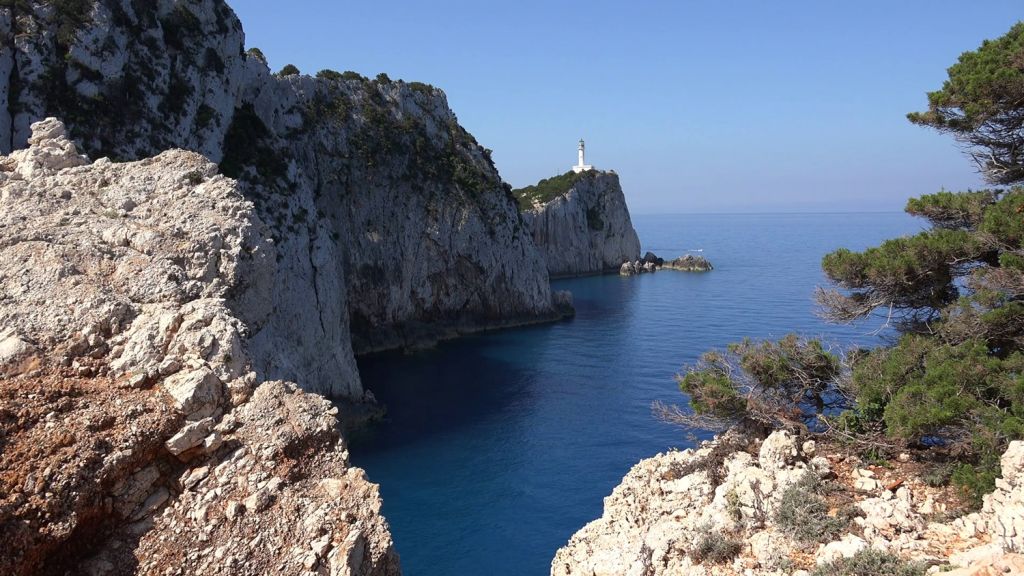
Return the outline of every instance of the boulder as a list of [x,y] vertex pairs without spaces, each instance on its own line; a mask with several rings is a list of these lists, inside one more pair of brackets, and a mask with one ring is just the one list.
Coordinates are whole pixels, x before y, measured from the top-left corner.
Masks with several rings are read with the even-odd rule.
[[174,407],[191,420],[199,420],[214,415],[217,411],[223,395],[223,384],[209,368],[204,367],[175,374],[164,380],[162,387],[173,399]]
[[840,539],[821,546],[816,555],[815,560],[819,565],[834,562],[841,558],[849,558],[868,547],[868,543],[861,538],[851,534],[847,534]]
[[688,254],[670,261],[666,261],[663,267],[668,269],[680,271],[693,272],[704,272],[713,270],[713,267],[709,261],[702,256],[696,256]]

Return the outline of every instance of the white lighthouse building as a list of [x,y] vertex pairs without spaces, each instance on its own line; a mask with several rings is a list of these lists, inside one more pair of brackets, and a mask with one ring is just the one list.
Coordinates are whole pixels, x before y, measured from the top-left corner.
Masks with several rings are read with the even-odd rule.
[[578,153],[578,164],[572,167],[572,170],[576,173],[580,173],[586,171],[592,170],[594,166],[585,164],[585,146],[584,141],[582,138],[579,142]]

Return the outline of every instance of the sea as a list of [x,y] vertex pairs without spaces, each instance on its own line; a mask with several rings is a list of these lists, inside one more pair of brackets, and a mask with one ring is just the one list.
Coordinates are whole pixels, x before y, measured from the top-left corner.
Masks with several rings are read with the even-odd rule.
[[821,256],[842,246],[858,251],[890,238],[922,231],[926,223],[901,213],[848,213],[840,214],[725,214],[639,215],[632,218],[644,248],[669,259],[689,253],[706,256],[716,268],[707,274],[666,271],[634,277],[607,275],[554,281],[552,287],[573,292],[577,316],[564,322],[469,336],[412,354],[388,353],[363,357],[358,363],[363,382],[387,408],[387,418],[351,438],[351,460],[381,486],[384,508],[406,576],[527,576],[548,574],[553,555],[579,529],[602,514],[603,500],[639,460],[710,437],[707,431],[678,429],[652,417],[652,402],[686,404],[674,378],[704,352],[746,338],[776,338],[793,332],[822,339],[838,348],[884,344],[884,317],[852,325],[828,325],[815,314],[814,288],[828,285],[820,269]]

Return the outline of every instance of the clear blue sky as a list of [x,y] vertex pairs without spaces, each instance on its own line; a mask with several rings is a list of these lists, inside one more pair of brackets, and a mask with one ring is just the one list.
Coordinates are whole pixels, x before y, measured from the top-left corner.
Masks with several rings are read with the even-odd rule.
[[784,1],[711,1],[614,2],[436,0],[432,2],[261,1],[229,0],[245,26],[248,47],[261,47],[274,70],[293,62],[306,74],[327,68],[427,82],[443,89],[461,122],[493,155],[502,177],[516,188],[567,170],[574,162],[579,137],[588,143],[588,162],[619,173],[634,213],[899,210],[910,195],[982,185],[972,165],[951,139],[907,123],[905,113],[926,107],[925,92],[938,88],[959,54],[1006,32],[1024,13],[1020,0]]

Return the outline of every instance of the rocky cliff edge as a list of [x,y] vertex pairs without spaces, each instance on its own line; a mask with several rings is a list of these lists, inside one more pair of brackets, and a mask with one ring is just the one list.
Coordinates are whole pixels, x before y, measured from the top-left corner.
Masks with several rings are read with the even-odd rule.
[[351,353],[421,345],[467,332],[559,318],[542,259],[523,227],[515,204],[486,151],[459,123],[441,90],[425,84],[325,70],[316,75],[272,74],[259,50],[247,49],[242,24],[225,0],[86,0],[71,2],[28,0],[0,5],[0,151],[18,150],[28,143],[31,123],[53,115],[66,123],[68,135],[89,157],[140,161],[172,148],[196,151],[219,165],[224,174],[234,178],[275,242],[279,273],[273,276],[267,318],[251,336],[254,369],[268,378],[295,381],[308,391],[359,398],[362,394]]
[[[907,453],[885,467],[866,465],[855,457],[826,453],[813,441],[799,442],[787,432],[779,430],[760,443],[731,432],[696,449],[664,453],[639,462],[605,500],[603,515],[580,530],[553,558],[551,576],[670,575],[713,576],[799,576],[833,574],[888,574],[941,573],[968,576],[1024,573],[1024,516],[1024,442],[1013,442],[1002,458],[1002,476],[980,511],[957,516],[955,490],[929,485],[916,475],[919,470]],[[919,572],[894,570],[895,558],[915,563]],[[841,569],[859,553],[860,570]]]
[[28,148],[0,159],[0,550],[0,574],[227,574],[308,573],[340,575],[398,574],[398,564],[376,487],[350,465],[332,404],[287,382],[267,380],[255,371],[256,336],[272,344],[288,337],[269,320],[279,275],[289,270],[250,201],[204,157],[177,149],[137,162],[120,164],[81,156],[60,122],[50,119],[33,125]]

